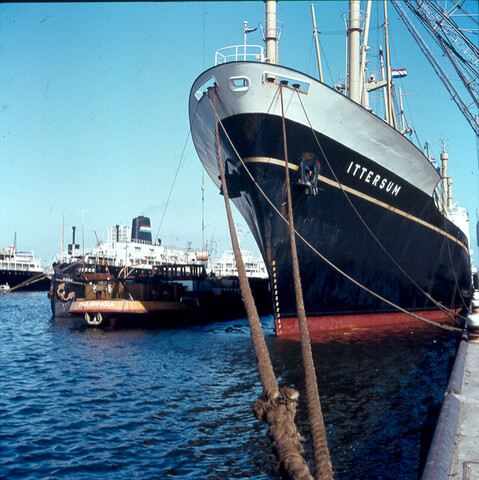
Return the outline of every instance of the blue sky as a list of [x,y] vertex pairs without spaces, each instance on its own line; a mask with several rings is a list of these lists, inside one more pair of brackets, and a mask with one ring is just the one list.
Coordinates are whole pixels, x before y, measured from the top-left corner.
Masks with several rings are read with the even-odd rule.
[[[264,20],[264,2],[113,3],[0,4],[1,138],[0,240],[2,249],[11,244],[16,231],[19,250],[34,250],[44,263],[61,250],[62,214],[65,218],[66,243],[71,241],[71,225],[81,228],[83,213],[86,248],[96,243],[95,231],[100,239],[105,239],[107,227],[117,224],[130,224],[133,217],[144,214],[151,218],[153,234],[157,233],[164,215],[159,235],[165,243],[184,248],[189,240],[195,248],[201,248],[202,230],[201,185],[203,171],[189,136],[188,98],[191,85],[203,70],[213,65],[215,51],[220,48],[243,43],[243,21],[254,27]],[[455,202],[469,209],[473,249],[477,250],[475,236],[476,210],[479,206],[479,187],[476,140],[473,132],[391,6],[389,13],[393,68],[406,67],[409,75],[398,82],[405,93],[405,111],[416,130],[422,147],[426,140],[430,143],[433,157],[439,158],[441,138],[446,138]],[[277,5],[278,19],[285,24],[280,39],[280,63],[317,77],[313,40],[310,3],[281,1]],[[325,82],[330,84],[338,81],[337,75],[344,72],[345,35],[342,15],[347,9],[347,2],[321,2],[314,3],[321,42]],[[223,199],[205,174],[205,239],[218,241],[218,253],[230,246]],[[236,215],[243,248],[258,251],[240,215]],[[371,23],[370,45],[381,39],[377,20]],[[248,43],[263,44],[260,33],[248,34]],[[176,181],[167,210],[166,205],[175,175]],[[374,2],[373,11],[382,6],[382,2]]]

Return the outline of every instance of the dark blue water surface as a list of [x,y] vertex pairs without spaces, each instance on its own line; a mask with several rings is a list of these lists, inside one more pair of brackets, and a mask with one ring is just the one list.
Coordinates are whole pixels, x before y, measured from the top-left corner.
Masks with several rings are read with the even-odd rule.
[[[135,329],[123,330],[75,329],[69,322],[52,320],[46,293],[10,293],[0,298],[0,478],[13,479],[273,479],[277,478],[277,464],[266,435],[267,426],[253,417],[252,406],[262,392],[246,320],[234,320],[195,327],[171,329]],[[420,429],[430,403],[441,402],[446,385],[449,357],[454,354],[454,338],[440,331],[411,327],[401,333],[338,335],[312,343],[335,479],[417,479],[419,461]],[[276,375],[282,383],[295,386],[304,392],[299,342],[274,337],[272,318],[262,318]],[[311,445],[303,394],[296,421],[306,438],[306,457],[311,458]]]

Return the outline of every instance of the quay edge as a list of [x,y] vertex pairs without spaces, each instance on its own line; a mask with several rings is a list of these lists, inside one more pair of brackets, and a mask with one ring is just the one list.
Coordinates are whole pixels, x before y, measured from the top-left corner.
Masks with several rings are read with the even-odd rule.
[[[476,412],[479,401],[479,344],[478,329],[474,329],[469,336],[466,329],[459,344],[459,345],[432,441],[420,480],[447,480],[454,478],[469,480],[479,479],[479,417]],[[474,311],[471,315],[477,315]],[[476,290],[475,296],[479,294]]]

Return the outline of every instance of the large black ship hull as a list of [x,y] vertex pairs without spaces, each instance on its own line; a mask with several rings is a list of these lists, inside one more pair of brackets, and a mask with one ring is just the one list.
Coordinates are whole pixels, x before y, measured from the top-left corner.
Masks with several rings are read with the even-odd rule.
[[[27,284],[15,290],[17,291],[48,291],[50,284],[50,279],[48,276],[44,276],[41,272],[31,272],[15,270],[0,270],[0,285],[8,284],[11,289],[21,284],[25,283]],[[41,278],[37,281],[35,279],[37,278]]]
[[[471,293],[471,270],[467,239],[463,232],[439,212],[431,195],[426,192],[431,175],[423,164],[424,180],[417,180],[419,187],[387,166],[394,162],[377,154],[375,160],[305,124],[286,117],[285,126],[296,238],[305,307],[310,330],[325,330],[411,321],[410,316],[400,311],[419,312],[425,317],[438,319],[439,303],[455,311],[469,305]],[[277,335],[297,332],[297,319],[291,260],[291,248],[286,218],[285,162],[282,117],[268,112],[242,112],[242,99],[235,99],[234,109],[225,99],[225,89],[217,94],[221,154],[227,175],[228,192],[247,222],[256,239],[270,273]],[[211,88],[196,107],[194,118],[190,109],[193,137],[201,159],[213,180],[218,178],[214,115]],[[386,130],[392,141],[380,153],[394,155],[396,137]],[[412,150],[398,132],[398,150]],[[215,80],[221,85],[219,74]]]
[[[397,309],[369,292],[371,291],[406,310],[427,314],[438,308],[424,292],[434,300],[453,310],[461,309],[470,298],[470,264],[466,236],[439,212],[431,198],[390,173],[383,172],[367,160],[323,138],[321,144],[327,158],[335,159],[335,180],[325,161],[318,161],[321,173],[315,187],[301,183],[300,165],[291,163],[297,170],[290,171],[295,228],[302,236],[296,240],[307,317],[319,319],[311,326],[312,330],[363,326],[410,321],[409,316],[383,315],[396,313]],[[278,334],[296,329],[296,307],[288,226],[267,200],[265,196],[286,216],[286,197],[284,160],[272,164],[271,159],[282,159],[278,149],[282,135],[280,119],[262,118],[262,122],[270,137],[268,144],[253,142],[249,145],[239,139],[251,119],[244,116],[227,119],[224,124],[236,145],[241,145],[241,155],[265,195],[260,194],[257,188],[240,167],[237,171],[242,180],[230,175],[231,191],[241,194],[235,201],[241,211],[247,211],[258,228],[259,242],[271,275],[273,293],[276,298],[275,313]],[[288,147],[292,159],[302,158],[301,151],[311,153],[317,160],[321,155],[311,142],[304,141],[305,133],[300,126],[287,123]],[[360,286],[338,272],[337,268],[364,287]],[[371,180],[380,175],[381,179],[373,187]],[[392,193],[399,186],[398,196]],[[370,182],[365,180],[372,171]],[[379,186],[385,177],[384,188]],[[239,185],[243,191],[235,192]],[[373,230],[374,237],[366,229]]]

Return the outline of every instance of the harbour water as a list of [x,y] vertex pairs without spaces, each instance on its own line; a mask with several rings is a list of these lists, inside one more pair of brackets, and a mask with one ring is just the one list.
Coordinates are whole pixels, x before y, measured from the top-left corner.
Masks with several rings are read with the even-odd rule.
[[[254,417],[251,407],[262,391],[246,319],[183,328],[114,330],[78,329],[68,322],[52,320],[46,292],[9,294],[0,298],[0,478],[11,479],[228,479],[277,479],[277,464],[266,435],[266,426]],[[340,335],[314,342],[312,346],[317,370],[322,405],[336,479],[416,479],[418,474],[421,427],[425,420],[428,404],[441,402],[446,385],[448,364],[454,352],[455,340],[449,333],[412,326],[400,333],[379,335],[366,334]],[[274,337],[272,317],[262,319],[275,371],[282,384],[294,385],[304,392],[299,342]],[[312,458],[303,394],[296,420],[306,440],[306,456]]]

